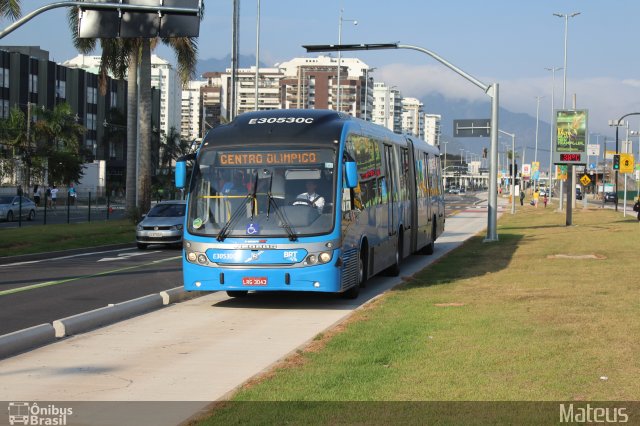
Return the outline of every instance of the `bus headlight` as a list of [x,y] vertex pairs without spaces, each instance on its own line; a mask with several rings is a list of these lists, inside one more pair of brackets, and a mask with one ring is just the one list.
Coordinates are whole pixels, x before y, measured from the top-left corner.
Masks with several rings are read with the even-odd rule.
[[313,255],[309,255],[306,260],[307,265],[314,265],[316,264],[318,260],[316,256],[316,255],[311,254]]
[[322,263],[328,263],[331,259],[331,254],[327,252],[321,252],[318,257],[321,264]]
[[197,257],[197,259],[198,263],[203,264],[209,263],[206,255],[204,254],[199,254]]
[[197,258],[197,256],[195,252],[189,252],[187,255],[187,257],[188,261],[192,262],[196,262]]

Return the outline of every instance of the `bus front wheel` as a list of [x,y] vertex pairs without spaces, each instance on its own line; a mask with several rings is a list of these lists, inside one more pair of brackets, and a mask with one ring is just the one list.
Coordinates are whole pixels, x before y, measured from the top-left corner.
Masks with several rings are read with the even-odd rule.
[[229,297],[236,298],[245,297],[248,295],[248,291],[244,290],[237,290],[235,291],[226,291],[226,292]]

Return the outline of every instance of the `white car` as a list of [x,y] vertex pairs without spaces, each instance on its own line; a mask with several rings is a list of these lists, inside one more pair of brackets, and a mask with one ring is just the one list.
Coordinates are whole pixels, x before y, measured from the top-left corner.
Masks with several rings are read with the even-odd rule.
[[18,219],[19,216],[30,221],[34,219],[36,214],[36,206],[33,201],[23,196],[0,196],[0,219],[4,219],[8,222]]

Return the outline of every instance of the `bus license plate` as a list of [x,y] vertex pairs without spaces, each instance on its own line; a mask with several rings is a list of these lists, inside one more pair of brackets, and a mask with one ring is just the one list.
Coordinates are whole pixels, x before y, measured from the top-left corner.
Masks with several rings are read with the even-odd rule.
[[242,285],[245,286],[266,286],[267,284],[267,278],[265,277],[243,277],[242,281]]

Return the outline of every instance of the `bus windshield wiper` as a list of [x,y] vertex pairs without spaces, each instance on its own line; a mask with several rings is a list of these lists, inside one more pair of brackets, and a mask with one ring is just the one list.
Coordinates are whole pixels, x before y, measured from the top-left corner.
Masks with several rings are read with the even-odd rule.
[[225,224],[216,237],[217,241],[223,242],[227,236],[232,225],[240,218],[242,214],[244,209],[246,209],[246,203],[254,194],[248,194],[243,200],[241,204],[234,210],[229,220]]
[[272,193],[273,173],[272,173],[270,178],[270,182],[269,189],[267,193],[268,201],[267,214],[267,218],[269,217],[271,206],[273,205],[274,210],[287,234],[290,241],[296,241],[297,237],[295,233],[286,219],[284,215],[277,204],[274,197]]

